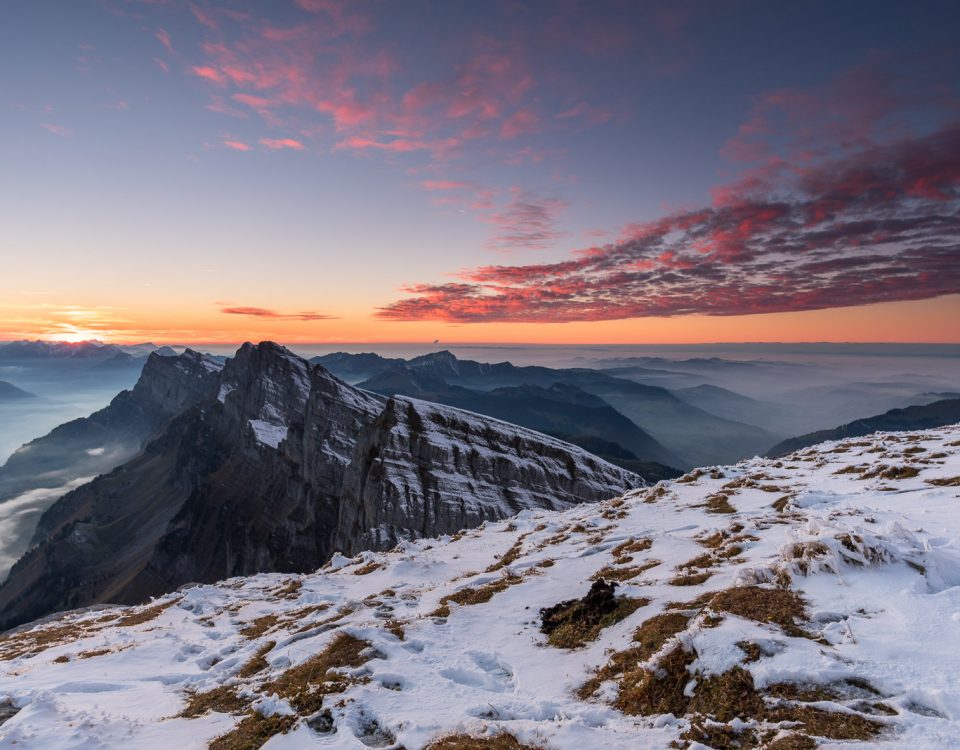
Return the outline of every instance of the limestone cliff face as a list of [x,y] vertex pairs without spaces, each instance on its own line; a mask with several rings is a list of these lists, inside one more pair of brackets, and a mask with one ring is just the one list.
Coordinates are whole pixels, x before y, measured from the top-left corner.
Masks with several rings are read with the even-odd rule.
[[[171,590],[184,583],[269,571],[308,571],[319,567],[336,551],[388,548],[402,539],[453,532],[532,507],[555,508],[611,497],[641,482],[636,476],[560,441],[473,413],[404,398],[386,399],[355,388],[272,343],[243,346],[221,371],[207,398],[186,408],[130,462],[63,497],[42,519],[43,539],[15,565],[0,591],[0,627],[16,624],[60,609],[107,601],[129,603]],[[177,399],[176,381],[157,387],[158,399]]]
[[382,413],[361,432],[342,492],[336,540],[337,549],[351,555],[363,549],[388,549],[403,539],[437,535],[476,526],[485,521],[505,518],[528,508],[564,509],[578,502],[606,499],[612,485],[631,484],[630,474],[564,442],[522,428],[465,411],[408,398],[391,398]]

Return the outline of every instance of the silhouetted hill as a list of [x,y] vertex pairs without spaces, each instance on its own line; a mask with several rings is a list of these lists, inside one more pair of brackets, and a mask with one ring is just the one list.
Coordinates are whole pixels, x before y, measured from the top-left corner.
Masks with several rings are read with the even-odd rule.
[[883,414],[854,421],[831,430],[823,430],[788,439],[773,446],[765,455],[771,457],[781,456],[824,441],[863,436],[878,431],[896,431],[919,430],[940,427],[960,422],[960,399],[949,399],[923,405],[891,410]]
[[38,398],[36,395],[21,389],[6,381],[0,381],[0,403],[4,402],[21,401]]

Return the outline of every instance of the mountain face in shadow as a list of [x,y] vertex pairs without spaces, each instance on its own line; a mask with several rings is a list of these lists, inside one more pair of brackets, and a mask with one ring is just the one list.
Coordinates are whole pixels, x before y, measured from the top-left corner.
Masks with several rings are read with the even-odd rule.
[[216,376],[208,395],[179,413],[131,460],[62,497],[40,518],[36,545],[19,560],[0,589],[0,627],[8,627],[57,610],[104,602],[131,603],[171,590],[189,581],[213,581],[236,575],[273,571],[301,572],[317,569],[336,551],[352,554],[365,549],[388,549],[404,539],[440,535],[516,514],[526,508],[565,508],[577,503],[609,498],[642,482],[637,476],[559,440],[488,417],[405,397],[385,398],[351,386],[273,343],[245,344]]
[[[80,480],[87,480],[112,469],[137,454],[145,442],[175,415],[187,407],[212,394],[218,380],[221,364],[206,356],[188,349],[184,354],[171,356],[149,355],[135,387],[117,394],[107,406],[86,417],[63,423],[44,436],[28,442],[15,451],[0,469],[0,538],[7,540],[0,552],[0,558],[9,564],[25,551],[31,543],[39,517],[57,498]],[[0,577],[6,573],[5,565],[0,568]]]
[[960,399],[948,399],[927,404],[898,409],[893,409],[883,414],[863,419],[859,419],[831,430],[823,430],[788,439],[777,444],[767,451],[767,457],[778,457],[824,441],[863,436],[879,431],[901,431],[920,430],[940,427],[960,422]]
[[[632,446],[608,435],[601,436],[635,454],[638,459],[684,468],[700,465],[729,463],[761,452],[777,439],[777,435],[754,425],[721,418],[683,400],[663,387],[642,384],[590,369],[557,369],[535,366],[518,367],[508,362],[490,364],[458,359],[450,352],[443,351],[414,358],[399,364],[392,360],[365,360],[365,367],[379,371],[359,385],[381,393],[404,392],[413,387],[420,398],[473,398],[471,409],[487,414],[501,408],[499,389],[523,387],[552,388],[558,385],[571,386],[598,398],[656,444],[639,441]],[[600,433],[595,429],[571,430],[553,426],[550,431],[561,432],[570,440],[593,438]],[[334,368],[347,368],[352,355],[341,353],[316,359]],[[568,424],[574,421],[563,413],[575,405],[554,400],[554,419]],[[543,415],[525,415],[518,410],[513,421],[524,419],[543,419]],[[463,389],[471,392],[442,393],[441,385]]]

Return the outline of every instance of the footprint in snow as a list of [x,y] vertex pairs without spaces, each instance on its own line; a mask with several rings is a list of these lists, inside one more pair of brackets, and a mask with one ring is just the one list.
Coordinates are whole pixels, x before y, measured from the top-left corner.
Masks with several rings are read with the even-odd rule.
[[472,666],[461,666],[449,667],[439,671],[442,676],[460,685],[479,688],[491,692],[508,692],[515,688],[513,671],[510,666],[491,654],[480,652],[469,652],[465,655],[472,661]]

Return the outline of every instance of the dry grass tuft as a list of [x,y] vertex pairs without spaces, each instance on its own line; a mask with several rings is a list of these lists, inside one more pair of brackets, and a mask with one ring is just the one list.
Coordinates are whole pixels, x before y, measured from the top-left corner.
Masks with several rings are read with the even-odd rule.
[[371,645],[367,642],[345,633],[339,633],[323,651],[304,662],[285,671],[262,688],[264,695],[274,692],[286,700],[302,715],[310,715],[321,709],[324,696],[342,692],[354,681],[338,672],[342,670],[359,667],[370,659],[362,653]]
[[247,678],[256,674],[265,669],[269,665],[265,657],[276,645],[276,641],[268,641],[260,646],[251,659],[243,665],[237,673],[237,676],[241,678]]
[[248,625],[239,631],[240,634],[250,639],[259,637],[276,625],[280,618],[278,614],[273,613],[256,618]]
[[177,716],[181,718],[195,718],[211,711],[228,714],[242,714],[248,710],[250,703],[249,699],[241,698],[234,687],[222,685],[205,692],[190,692],[187,696],[187,703],[183,710]]
[[612,551],[616,564],[625,564],[632,561],[632,555],[649,550],[653,543],[651,539],[645,538],[639,538],[626,541],[615,547]]
[[926,482],[932,485],[939,486],[960,486],[960,476],[955,476],[957,477],[927,479]]
[[692,586],[701,584],[708,580],[712,575],[712,573],[708,571],[704,571],[704,572],[692,574],[681,574],[669,580],[668,583],[675,586]]
[[298,579],[290,579],[286,584],[278,588],[272,592],[273,596],[286,599],[294,599],[298,597],[300,589],[302,588],[302,582]]
[[163,612],[177,603],[181,600],[178,598],[165,603],[139,609],[135,612],[122,616],[115,624],[120,627],[128,627],[137,625],[154,620]]
[[296,718],[291,716],[275,716],[267,717],[255,712],[250,712],[232,731],[213,740],[208,746],[209,750],[257,750],[261,747],[273,736],[287,733],[294,725]]
[[662,649],[671,638],[686,629],[690,618],[682,613],[660,613],[645,621],[634,633],[632,646],[627,649],[614,653],[607,664],[598,670],[578,691],[578,696],[582,699],[586,699],[594,695],[602,682],[618,678],[636,667],[638,663],[645,662]]
[[522,576],[508,574],[499,579],[478,587],[467,587],[444,597],[440,601],[440,606],[430,615],[434,617],[450,617],[449,603],[453,603],[462,606],[470,606],[488,602],[494,595],[523,581]]
[[721,514],[732,514],[737,511],[729,502],[729,495],[721,492],[713,494],[708,496],[704,505],[708,513]]
[[713,610],[728,613],[758,622],[775,624],[791,635],[807,635],[797,626],[798,621],[805,622],[807,618],[803,599],[794,591],[780,588],[768,588],[757,586],[740,586],[719,591],[710,598],[709,605]]
[[358,576],[367,575],[383,568],[383,565],[374,561],[372,561],[354,570],[353,574]]
[[541,746],[520,743],[514,736],[505,732],[487,737],[477,737],[464,734],[451,735],[437,739],[426,746],[423,750],[542,750]]
[[624,673],[619,681],[619,690],[614,705],[621,712],[631,715],[655,715],[671,713],[681,717],[685,712],[690,699],[684,694],[684,690],[692,675],[688,669],[696,657],[695,653],[685,651],[683,647],[678,645],[661,658],[654,669],[635,668]]
[[787,509],[790,502],[794,496],[792,495],[784,495],[772,503],[772,508],[779,513],[784,513]]
[[494,563],[487,568],[484,572],[495,572],[504,568],[516,561],[520,556],[523,542],[527,535],[525,534],[516,540],[516,542]]
[[591,580],[596,580],[603,579],[621,582],[634,579],[643,573],[661,564],[660,560],[649,560],[641,564],[635,566],[617,567],[610,565],[604,567],[597,571],[591,576]]

